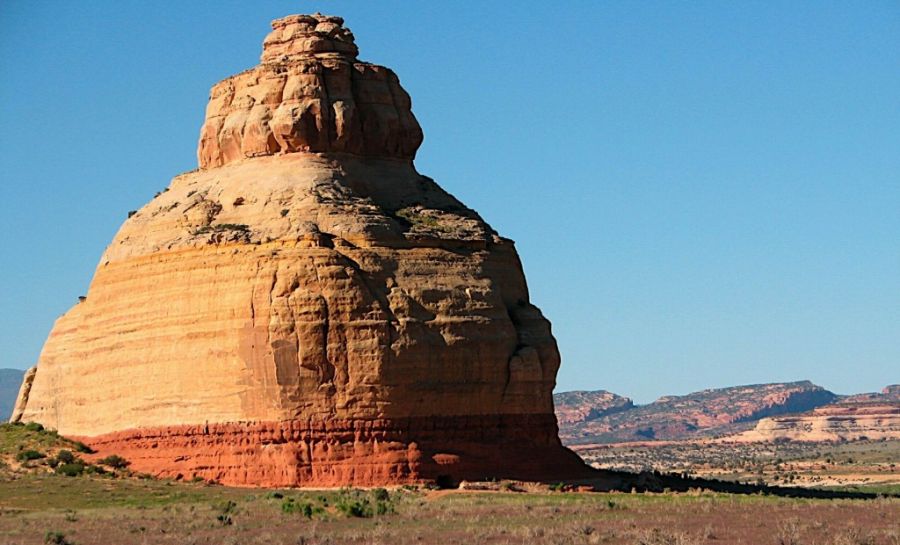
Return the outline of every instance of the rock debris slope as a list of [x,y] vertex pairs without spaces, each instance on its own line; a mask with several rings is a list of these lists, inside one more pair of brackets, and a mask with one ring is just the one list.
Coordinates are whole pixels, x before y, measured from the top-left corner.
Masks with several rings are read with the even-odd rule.
[[551,394],[560,359],[548,322],[530,301],[514,242],[498,236],[484,220],[414,168],[412,160],[423,138],[408,97],[392,70],[358,60],[353,36],[338,17],[299,15],[276,20],[263,46],[262,64],[213,86],[198,148],[199,170],[175,177],[167,189],[127,219],[101,259],[86,298],[57,321],[16,407],[15,420],[35,421],[84,441],[102,453],[116,453],[131,460],[133,469],[170,477],[200,477],[234,485],[300,486],[373,485],[408,482],[493,478],[557,479],[583,475],[587,468],[558,439]]

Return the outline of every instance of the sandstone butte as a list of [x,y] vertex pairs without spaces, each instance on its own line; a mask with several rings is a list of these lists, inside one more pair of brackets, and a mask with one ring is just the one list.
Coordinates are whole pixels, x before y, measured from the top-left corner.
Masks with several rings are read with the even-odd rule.
[[273,21],[259,65],[213,85],[199,142],[199,169],[175,177],[164,191],[127,219],[101,258],[86,297],[56,321],[39,358],[22,385],[12,420],[39,423],[86,442],[101,455],[115,453],[132,461],[132,469],[165,477],[201,478],[242,486],[333,486],[507,478],[544,480],[582,477],[591,470],[559,441],[551,394],[561,359],[548,322],[530,300],[514,242],[500,236],[479,216],[414,168],[413,159],[424,137],[407,96],[391,69],[358,60],[354,38],[340,17],[294,15]]

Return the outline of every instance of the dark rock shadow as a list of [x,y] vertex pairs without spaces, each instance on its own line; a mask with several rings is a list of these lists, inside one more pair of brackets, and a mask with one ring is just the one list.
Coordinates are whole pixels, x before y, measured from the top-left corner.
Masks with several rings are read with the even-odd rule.
[[888,494],[854,491],[831,490],[810,488],[774,486],[725,481],[648,471],[639,473],[594,469],[595,477],[566,481],[570,485],[588,488],[598,492],[618,491],[623,492],[687,492],[691,490],[699,490],[732,494],[753,495],[764,495],[791,498],[832,499],[874,499],[878,497],[889,497],[900,498],[900,494]]

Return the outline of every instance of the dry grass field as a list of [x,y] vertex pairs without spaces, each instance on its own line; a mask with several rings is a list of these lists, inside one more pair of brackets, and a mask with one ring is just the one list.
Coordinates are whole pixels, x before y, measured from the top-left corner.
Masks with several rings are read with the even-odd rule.
[[0,542],[5,545],[56,544],[285,544],[415,544],[426,543],[567,544],[592,543],[655,544],[824,544],[829,545],[900,544],[900,499],[849,500],[793,499],[759,495],[732,495],[700,492],[678,493],[557,493],[543,486],[498,482],[496,491],[397,489],[311,491],[238,489],[205,484],[123,478],[27,474],[0,480]]
[[512,482],[470,483],[459,491],[411,487],[364,490],[271,490],[231,488],[208,483],[158,480],[135,475],[114,462],[89,464],[80,459],[79,446],[51,432],[19,426],[0,426],[0,545],[66,545],[223,544],[227,545],[408,544],[580,544],[691,545],[695,544],[850,545],[900,545],[900,499],[891,496],[868,499],[799,499],[760,494],[738,495],[693,490],[682,493],[607,493],[565,491],[555,486]]

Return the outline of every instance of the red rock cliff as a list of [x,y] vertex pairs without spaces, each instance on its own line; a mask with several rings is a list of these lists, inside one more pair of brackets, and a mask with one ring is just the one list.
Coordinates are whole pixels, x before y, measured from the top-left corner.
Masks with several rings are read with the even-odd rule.
[[16,407],[15,420],[36,421],[83,440],[103,453],[117,453],[131,460],[133,469],[169,476],[201,477],[237,485],[375,485],[430,480],[499,478],[558,479],[584,474],[586,467],[559,442],[551,395],[560,358],[548,322],[530,301],[514,243],[497,235],[482,218],[414,169],[412,159],[423,137],[405,93],[391,70],[357,60],[353,36],[338,17],[291,16],[274,22],[259,66],[214,85],[199,143],[200,170],[176,177],[165,191],[128,218],[100,260],[86,298],[57,321]]

